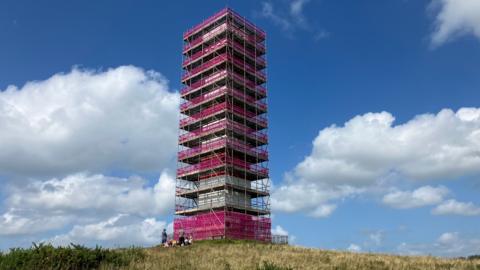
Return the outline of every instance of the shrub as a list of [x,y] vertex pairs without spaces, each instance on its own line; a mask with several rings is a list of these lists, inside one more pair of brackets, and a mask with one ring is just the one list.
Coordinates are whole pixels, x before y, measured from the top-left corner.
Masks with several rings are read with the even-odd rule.
[[472,256],[468,256],[467,259],[470,260],[480,260],[480,255],[470,255]]
[[32,247],[27,249],[19,248],[10,249],[8,253],[0,254],[0,269],[69,269],[73,270],[94,269],[98,268],[102,265],[117,267],[127,266],[132,262],[143,260],[145,256],[142,250],[134,247],[126,249],[122,249],[114,250],[102,248],[98,246],[92,249],[79,245],[72,244],[66,247],[54,247],[49,244],[36,244],[34,243]]
[[278,266],[273,263],[269,262],[263,262],[263,265],[261,265],[257,266],[257,270],[293,270],[293,268],[288,267],[284,267]]

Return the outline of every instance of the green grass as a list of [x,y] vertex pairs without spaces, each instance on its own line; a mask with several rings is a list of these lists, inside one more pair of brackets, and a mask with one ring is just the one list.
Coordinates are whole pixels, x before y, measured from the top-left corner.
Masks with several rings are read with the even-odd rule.
[[285,245],[277,245],[265,244],[249,241],[217,240],[219,241],[196,241],[193,246],[172,248],[155,247],[145,250],[147,254],[147,260],[138,264],[130,265],[131,269],[209,269],[236,269],[279,270],[302,269],[349,270],[451,270],[455,269],[468,270],[480,270],[480,260],[473,257],[469,259],[451,259],[428,256],[400,256],[380,254],[363,254],[296,247]]
[[91,248],[75,245],[55,248],[50,245],[35,245],[27,249],[13,249],[4,254],[0,254],[0,269],[70,269],[74,270],[93,269],[179,269],[183,270],[200,269],[206,269],[234,270],[238,269],[269,270],[316,269],[335,270],[451,270],[455,269],[466,270],[480,270],[480,259],[477,255],[465,258],[450,259],[427,256],[401,256],[378,254],[362,254],[295,247],[284,245],[273,245],[247,241],[218,240],[220,241],[196,241],[193,246],[170,248],[157,247],[149,248],[106,249],[98,247]]
[[74,270],[93,269],[97,269],[101,267],[108,267],[117,268],[126,267],[130,265],[144,260],[146,257],[144,250],[139,248],[132,248],[112,250],[99,247],[93,248],[87,248],[83,246],[71,244],[69,247],[54,247],[50,245],[38,244],[34,244],[31,248],[25,249],[19,248],[15,248],[4,254],[0,253],[0,269],[60,269],[70,269]]

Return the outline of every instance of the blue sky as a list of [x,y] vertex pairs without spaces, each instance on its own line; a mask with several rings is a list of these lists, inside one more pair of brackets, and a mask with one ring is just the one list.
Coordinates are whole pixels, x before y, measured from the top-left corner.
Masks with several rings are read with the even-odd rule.
[[[480,252],[480,157],[480,110],[478,104],[480,97],[480,6],[476,0],[382,1],[285,0],[281,1],[219,1],[207,4],[200,1],[167,2],[149,1],[105,1],[99,2],[71,1],[50,1],[48,5],[37,1],[1,1],[0,8],[0,124],[4,133],[0,138],[0,180],[5,182],[0,192],[0,248],[29,245],[33,241],[46,240],[61,243],[72,240],[89,244],[122,245],[130,243],[120,232],[131,233],[134,243],[149,245],[156,242],[156,232],[171,223],[170,191],[174,169],[178,95],[180,89],[182,32],[228,5],[267,31],[269,104],[270,166],[274,188],[272,202],[275,232],[288,231],[295,244],[313,247],[412,254],[465,255]],[[108,186],[107,199],[93,202],[84,186],[96,183],[99,197]]]

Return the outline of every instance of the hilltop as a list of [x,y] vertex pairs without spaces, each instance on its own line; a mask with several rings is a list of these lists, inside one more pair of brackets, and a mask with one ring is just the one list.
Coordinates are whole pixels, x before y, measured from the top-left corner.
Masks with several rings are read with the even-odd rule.
[[401,256],[330,251],[282,245],[261,244],[243,241],[223,241],[219,242],[205,241],[190,247],[167,249],[159,247],[146,249],[148,259],[143,263],[139,264],[140,268],[145,269],[263,269],[279,270],[284,269],[348,269],[363,270],[410,269],[426,270],[457,269],[480,270],[480,259],[471,260],[461,259],[451,259],[422,256]]

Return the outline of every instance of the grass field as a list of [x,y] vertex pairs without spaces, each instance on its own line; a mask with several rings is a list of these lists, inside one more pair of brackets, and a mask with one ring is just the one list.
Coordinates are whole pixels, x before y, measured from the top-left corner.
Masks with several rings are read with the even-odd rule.
[[271,269],[336,269],[340,270],[347,269],[363,270],[388,269],[413,269],[424,270],[457,269],[480,270],[480,260],[446,259],[431,257],[416,257],[370,254],[361,254],[294,247],[285,245],[273,245],[259,244],[248,242],[237,241],[235,242],[209,242],[197,243],[193,246],[178,248],[152,248],[146,250],[148,260],[135,265],[141,269]]
[[431,257],[422,257],[400,256],[373,254],[361,254],[313,249],[280,245],[271,245],[240,241],[206,241],[196,242],[193,246],[170,248],[157,247],[144,249],[137,248],[113,250],[101,249],[87,249],[76,245],[69,248],[54,248],[50,246],[44,246],[28,249],[20,249],[0,256],[0,269],[108,269],[180,269],[184,270],[195,269],[245,269],[270,270],[293,269],[380,270],[394,269],[423,270],[463,269],[468,270],[480,270],[480,259],[451,259]]

